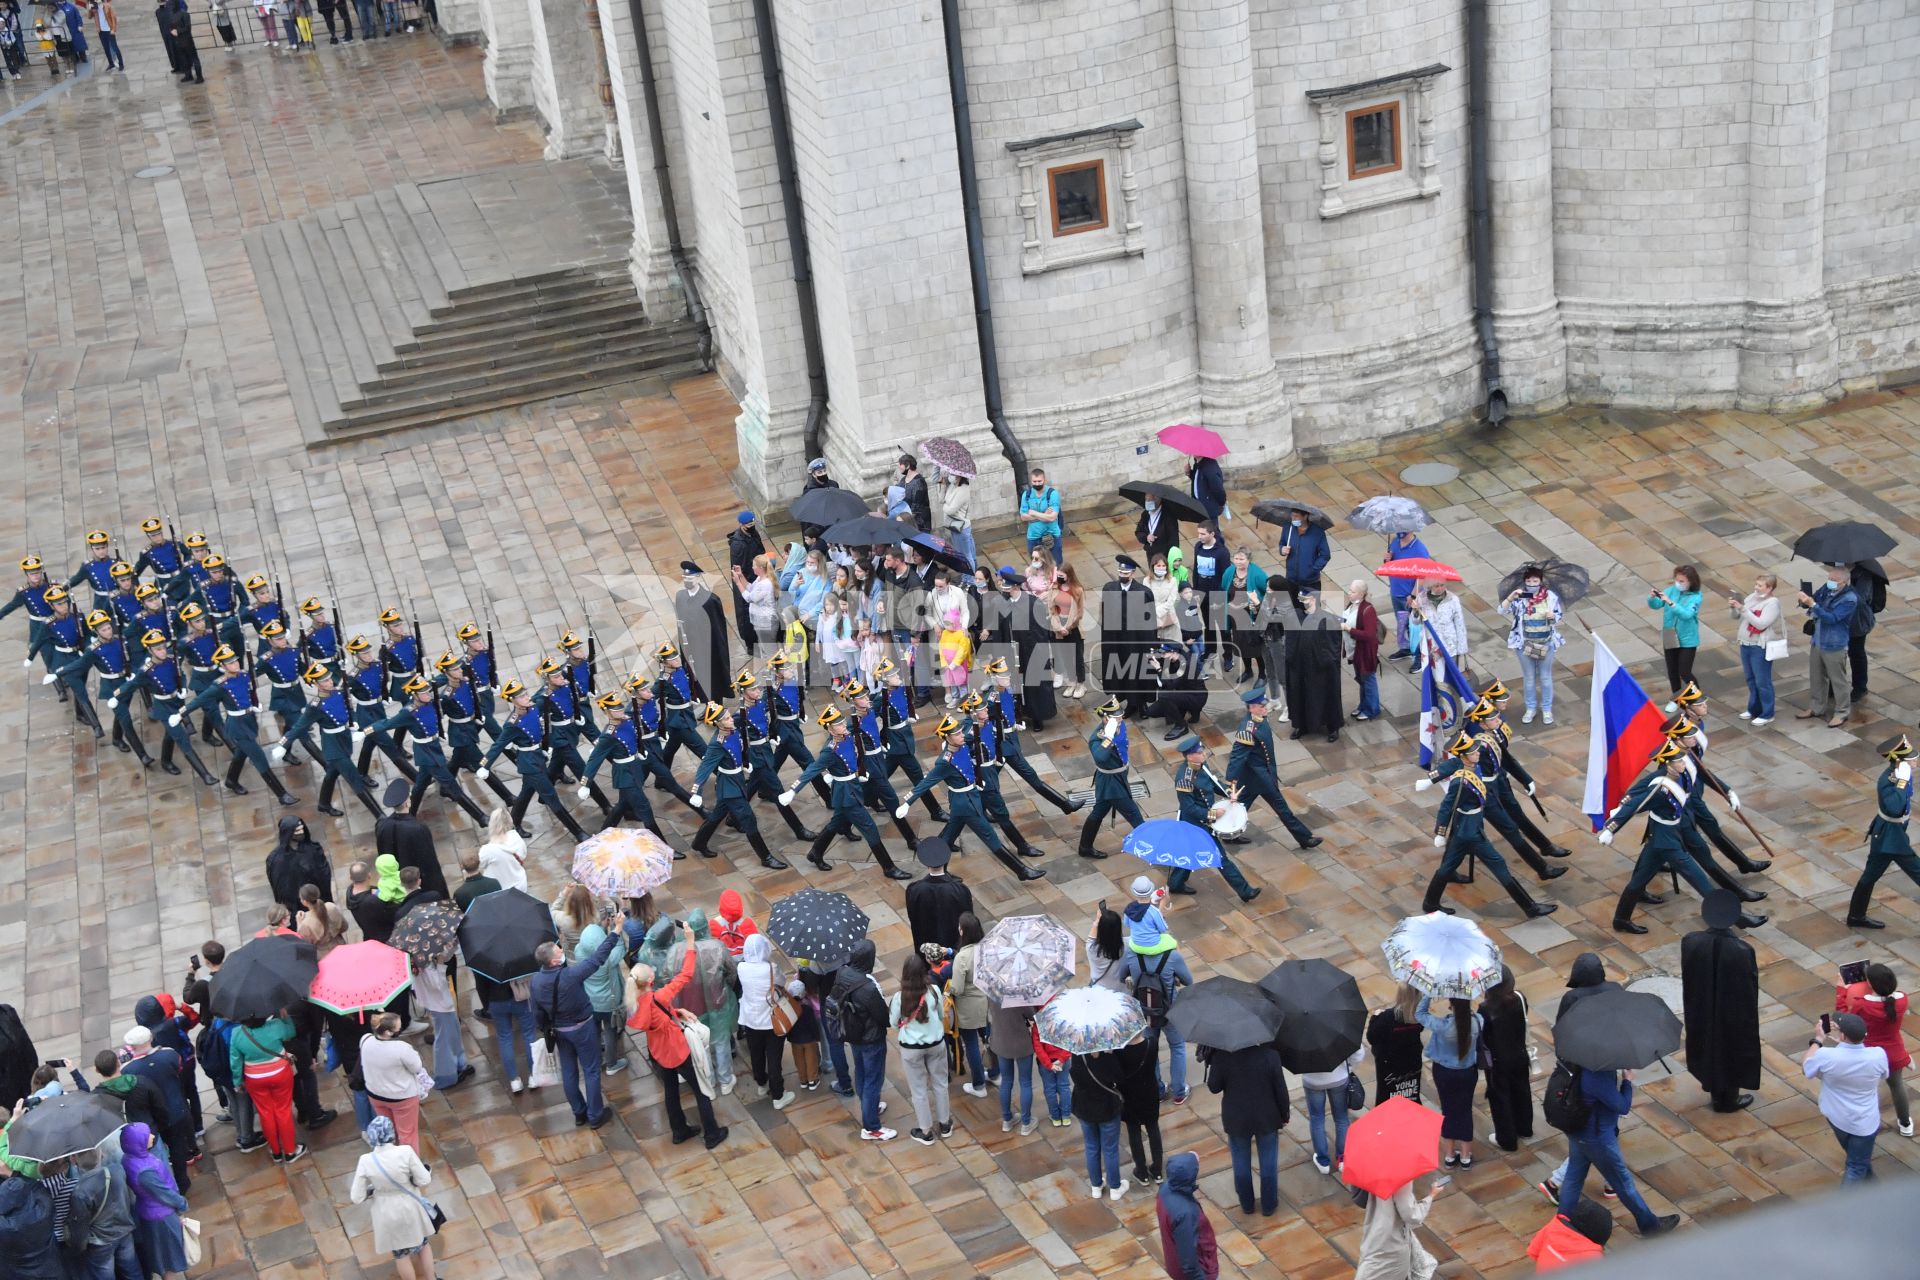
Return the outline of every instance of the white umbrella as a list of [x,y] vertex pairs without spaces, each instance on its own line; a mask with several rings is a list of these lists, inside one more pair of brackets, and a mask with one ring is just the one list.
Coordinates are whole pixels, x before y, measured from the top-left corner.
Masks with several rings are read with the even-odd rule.
[[1121,992],[1101,986],[1063,991],[1042,1007],[1036,1017],[1036,1025],[1041,1041],[1075,1054],[1103,1052],[1119,1049],[1132,1042],[1147,1027],[1146,1018],[1137,1001]]
[[1401,920],[1382,945],[1392,976],[1434,997],[1469,999],[1478,997],[1500,982],[1502,971],[1500,950],[1473,921],[1438,911]]
[[1074,976],[1076,940],[1072,933],[1046,914],[1003,917],[979,943],[975,981],[982,991],[1005,1006],[1040,1005],[1064,989]]

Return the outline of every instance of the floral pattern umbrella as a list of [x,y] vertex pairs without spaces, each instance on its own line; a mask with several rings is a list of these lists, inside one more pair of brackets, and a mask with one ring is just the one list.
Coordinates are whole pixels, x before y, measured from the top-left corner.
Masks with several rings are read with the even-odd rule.
[[1392,977],[1434,997],[1469,999],[1478,997],[1500,982],[1502,966],[1500,948],[1471,920],[1439,911],[1402,919],[1382,945]]
[[1105,1052],[1125,1047],[1146,1029],[1146,1018],[1139,1005],[1130,995],[1107,988],[1091,987],[1063,991],[1043,1006],[1036,1016],[1036,1027],[1042,1042],[1075,1054]]
[[408,911],[389,938],[389,945],[402,951],[423,964],[442,964],[455,955],[462,916],[456,908],[443,900],[423,904]]
[[952,474],[970,479],[976,478],[979,472],[977,463],[968,449],[961,442],[945,437],[932,437],[921,442],[920,450],[922,458],[932,462]]
[[393,946],[375,941],[362,942],[337,946],[319,961],[318,972],[308,996],[311,1002],[334,1013],[351,1014],[366,1010],[383,1008],[396,996],[411,985],[411,972],[407,954]]
[[976,983],[984,993],[1004,1006],[1037,1006],[1061,992],[1074,977],[1076,941],[1073,934],[1048,915],[1007,916],[998,921],[980,943],[976,964]]
[[572,867],[572,877],[600,898],[623,898],[640,896],[664,884],[672,876],[673,850],[655,834],[643,828],[612,828],[592,836],[576,845]]

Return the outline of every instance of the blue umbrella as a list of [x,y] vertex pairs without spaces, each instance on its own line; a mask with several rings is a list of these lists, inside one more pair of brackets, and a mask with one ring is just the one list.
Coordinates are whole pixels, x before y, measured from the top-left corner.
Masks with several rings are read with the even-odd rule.
[[1154,819],[1134,828],[1123,841],[1123,851],[1136,856],[1153,865],[1190,870],[1219,867],[1221,863],[1221,849],[1212,834],[1200,826],[1176,819]]

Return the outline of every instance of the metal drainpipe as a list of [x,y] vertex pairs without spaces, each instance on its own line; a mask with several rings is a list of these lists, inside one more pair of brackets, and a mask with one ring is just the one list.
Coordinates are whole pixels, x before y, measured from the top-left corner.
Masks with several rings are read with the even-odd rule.
[[1012,431],[1004,412],[999,374],[970,115],[970,105],[962,48],[958,0],[942,0],[951,97],[955,122],[955,136],[969,263],[973,289],[983,396],[990,426],[1011,466],[1016,502],[1025,485],[1029,467],[1025,450]]
[[1488,132],[1486,90],[1489,57],[1486,0],[1465,0],[1468,50],[1469,108],[1469,148],[1474,317],[1482,351],[1486,422],[1497,426],[1508,417],[1507,398],[1501,382],[1498,345],[1493,323],[1492,222],[1488,165]]
[[682,242],[668,160],[649,38],[641,0],[629,0],[634,30],[657,187],[660,193],[671,258],[679,277],[687,303],[689,320],[698,328],[697,359],[703,372],[713,369],[713,339],[708,317]]
[[811,274],[810,257],[796,169],[777,34],[771,0],[753,0],[754,15],[766,86],[771,132],[793,263],[793,273],[798,299],[810,397],[802,435],[807,458],[822,457],[821,433],[828,402],[828,389],[822,351],[816,298]]

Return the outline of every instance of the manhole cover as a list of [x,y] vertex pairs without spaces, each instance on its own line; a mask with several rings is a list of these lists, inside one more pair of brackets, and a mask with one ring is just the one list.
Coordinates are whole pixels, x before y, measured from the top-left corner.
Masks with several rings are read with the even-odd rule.
[[174,167],[163,165],[153,165],[137,170],[132,176],[143,179],[153,179],[168,175],[174,172]]
[[1459,476],[1459,468],[1449,464],[1428,462],[1411,465],[1403,470],[1400,476],[1402,483],[1411,486],[1435,486],[1449,483]]

